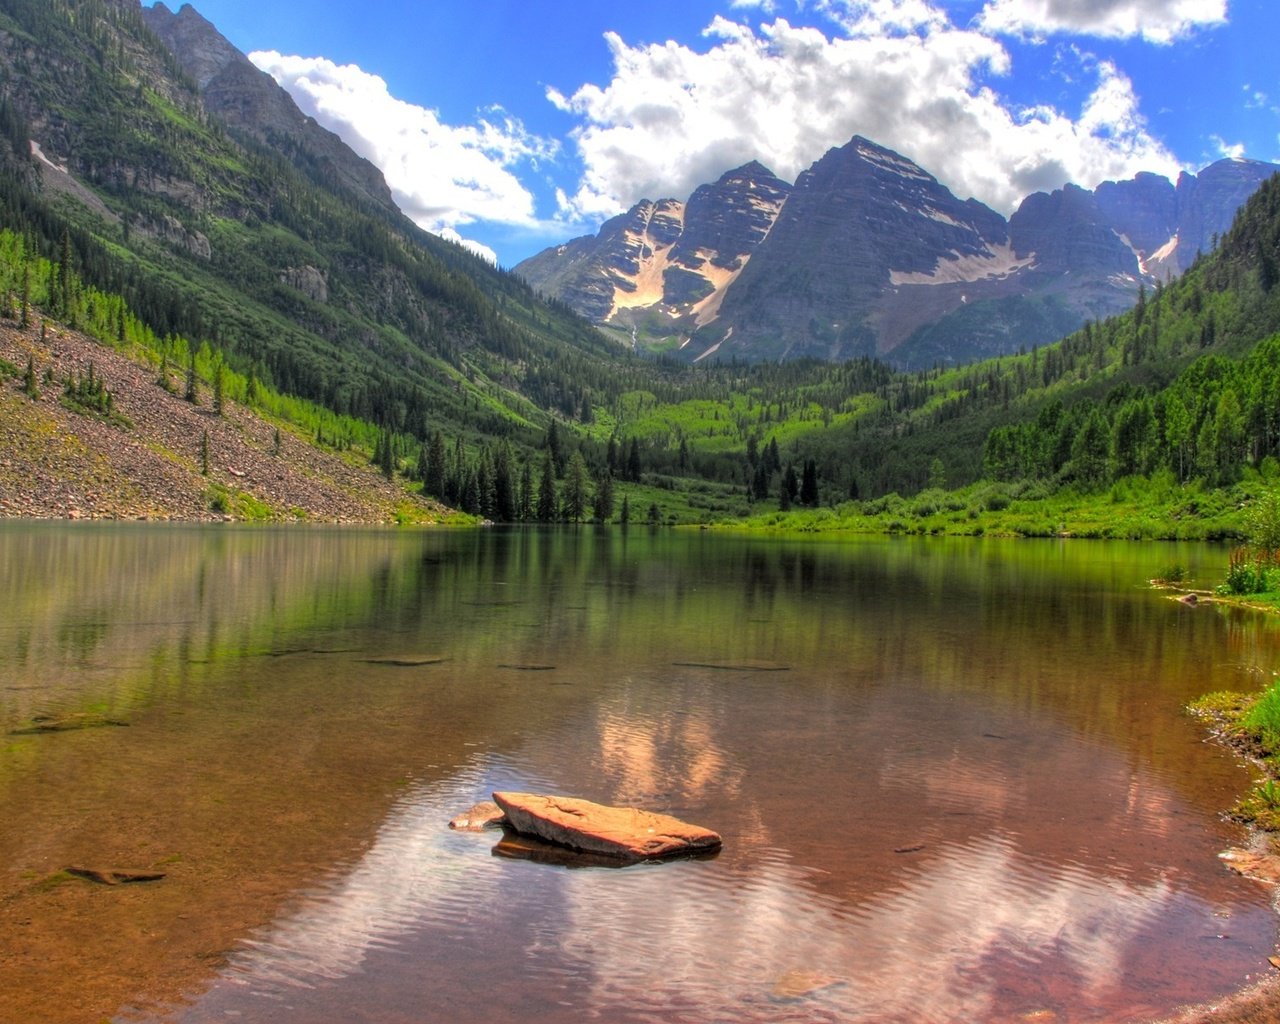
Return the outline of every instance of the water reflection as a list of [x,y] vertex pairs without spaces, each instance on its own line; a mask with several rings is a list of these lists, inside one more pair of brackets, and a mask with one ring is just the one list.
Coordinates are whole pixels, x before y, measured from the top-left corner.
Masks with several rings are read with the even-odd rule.
[[[452,833],[441,826],[452,808],[523,773],[513,763],[477,762],[448,786],[422,787],[392,812],[373,847],[353,870],[245,948],[224,979],[179,1021],[208,1022],[270,1002],[270,1021],[395,1020],[384,1009],[412,1000],[448,1005],[451,1020],[515,1019],[530,997],[544,1008],[531,1019],[570,1021],[586,1012],[612,1020],[901,1020],[951,1022],[1011,1019],[1023,1014],[1094,1007],[1110,1021],[1157,1014],[1179,995],[1181,970],[1152,973],[1142,950],[1159,939],[1163,952],[1185,947],[1202,971],[1220,970],[1215,946],[1233,945],[1203,928],[1269,929],[1268,912],[1241,899],[1216,904],[1188,890],[1169,867],[1129,880],[1076,863],[1038,860],[1018,837],[997,831],[927,846],[927,858],[904,860],[878,884],[851,898],[832,893],[829,875],[849,866],[802,864],[784,824],[775,822],[777,846],[738,832],[717,860],[576,873],[489,857],[490,837]],[[478,944],[484,948],[483,982],[471,974],[471,954],[456,954]],[[839,820],[830,822],[846,842],[856,839]],[[735,824],[742,808],[720,811]],[[465,997],[479,983],[484,999]],[[1239,948],[1221,956],[1228,966]]]
[[[1142,585],[1161,564],[1220,561],[1210,548],[872,540],[838,544],[640,532],[413,531],[0,528],[0,577],[16,612],[0,624],[0,722],[8,734],[38,714],[99,712],[131,723],[128,728],[6,738],[0,750],[0,850],[5,914],[25,921],[21,952],[0,961],[0,1017],[22,1019],[52,1004],[71,1022],[90,992],[106,1017],[132,997],[157,1000],[214,978],[207,994],[163,1019],[399,1022],[446,1011],[451,1020],[1002,1020],[1051,1010],[1060,1019],[1139,1019],[1235,988],[1264,962],[1275,934],[1265,892],[1220,870],[1214,855],[1237,835],[1217,818],[1248,776],[1181,714],[1182,703],[1214,687],[1252,688],[1277,666],[1274,622],[1169,603]],[[491,856],[494,838],[451,834],[443,823],[494,788],[562,792],[671,812],[721,831],[727,844],[718,859],[614,871],[573,870]],[[77,889],[43,883],[62,865],[89,860],[133,866],[167,863],[164,886],[122,899],[79,901]],[[118,964],[115,982],[74,964]]]

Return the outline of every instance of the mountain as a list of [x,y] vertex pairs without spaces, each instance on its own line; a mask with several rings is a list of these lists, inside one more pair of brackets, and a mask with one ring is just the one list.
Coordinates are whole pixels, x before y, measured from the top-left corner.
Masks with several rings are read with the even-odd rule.
[[370,162],[356,155],[339,137],[302,113],[287,92],[224,38],[213,25],[187,3],[175,14],[162,1],[141,10],[145,25],[164,43],[198,87],[204,108],[228,126],[241,130],[274,148],[294,150],[323,169],[325,174],[355,195],[393,213],[398,211],[382,173]]
[[642,326],[647,335],[670,334],[676,324],[691,331],[715,318],[722,298],[771,229],[792,188],[757,161],[727,172],[714,184],[700,186],[685,203],[671,198],[641,202],[624,214],[607,221],[595,236],[585,236],[542,252],[520,264],[514,271],[540,290],[558,298],[593,321],[631,330],[633,337]]
[[[514,268],[536,288],[561,300],[599,324],[622,329],[651,348],[678,350],[686,359],[728,358],[774,360],[809,356],[832,360],[873,354],[906,368],[965,362],[1050,342],[1086,322],[1130,307],[1140,289],[1180,274],[1229,227],[1237,209],[1277,167],[1254,161],[1223,160],[1173,183],[1152,173],[1086,190],[1074,185],[1027,197],[1009,220],[973,199],[962,201],[911,160],[859,136],[823,156],[790,187],[756,163],[729,173],[713,186],[702,186],[683,207],[677,200],[645,201],[591,235],[538,254]],[[753,231],[719,236],[705,228],[749,212]],[[688,251],[698,254],[688,291],[679,289]],[[661,231],[651,227],[658,212]]]
[[116,294],[162,338],[181,339],[183,352],[207,345],[241,376],[347,415],[422,439],[438,429],[469,437],[540,437],[554,410],[572,418],[589,408],[591,389],[607,392],[621,351],[567,308],[542,302],[523,281],[416,227],[396,209],[380,172],[300,112],[291,99],[191,7],[142,9],[136,0],[0,0],[0,124],[0,213],[4,225],[24,232],[40,256],[63,262],[86,284]]

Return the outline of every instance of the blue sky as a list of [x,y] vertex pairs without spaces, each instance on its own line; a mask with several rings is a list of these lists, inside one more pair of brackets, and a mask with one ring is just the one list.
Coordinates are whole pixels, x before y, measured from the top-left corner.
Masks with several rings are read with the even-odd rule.
[[1280,162],[1280,78],[1272,52],[1280,37],[1280,5],[1273,0],[654,0],[626,5],[528,0],[424,0],[417,2],[314,0],[303,6],[272,0],[197,0],[194,7],[290,92],[303,108],[382,168],[403,210],[426,229],[463,239],[508,266],[548,245],[595,230],[602,220],[643,198],[686,198],[694,187],[755,158],[789,181],[833,147],[860,133],[915,160],[962,198],[973,196],[1008,215],[1025,194],[1075,181],[1086,186],[1148,170],[1175,176],[1228,155]]

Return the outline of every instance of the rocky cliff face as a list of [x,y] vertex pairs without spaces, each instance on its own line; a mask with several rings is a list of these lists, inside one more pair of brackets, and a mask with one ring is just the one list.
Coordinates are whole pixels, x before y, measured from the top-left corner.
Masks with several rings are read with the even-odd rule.
[[1005,273],[1010,263],[1006,225],[999,215],[976,201],[962,202],[910,160],[858,136],[847,145],[829,152],[799,178],[767,238],[725,296],[717,322],[692,340],[705,356],[726,349],[749,358],[784,358],[804,356],[837,359],[876,351],[881,336],[897,336],[902,327],[884,316],[877,300],[896,285],[980,279]]
[[285,90],[242,54],[188,3],[175,14],[161,1],[141,9],[146,26],[165,44],[199,88],[205,108],[229,125],[271,145],[299,149],[310,157],[323,175],[333,178],[357,196],[393,212],[397,209],[381,172],[372,163],[357,156],[335,135],[301,112]]
[[1196,175],[1180,174],[1176,189],[1178,208],[1178,265],[1183,269],[1191,265],[1198,253],[1207,253],[1212,250],[1218,237],[1229,229],[1238,210],[1262,183],[1280,170],[1280,166],[1259,161],[1228,159],[1211,164]]
[[580,238],[521,263],[515,271],[597,322],[627,328],[641,341],[679,350],[686,358],[842,358],[873,353],[905,366],[965,361],[1052,341],[1090,318],[1107,316],[1130,306],[1140,285],[1179,274],[1228,227],[1236,210],[1277,166],[1249,161],[1221,161],[1174,184],[1152,173],[1086,190],[1074,185],[1028,197],[1009,220],[974,200],[961,201],[913,161],[857,136],[848,145],[829,152],[790,187],[754,162],[696,190],[678,215],[678,202],[642,203],[592,237]]
[[561,299],[593,321],[636,330],[646,323],[657,323],[657,333],[683,332],[685,336],[714,319],[728,286],[736,279],[770,231],[791,187],[757,161],[725,173],[716,183],[699,187],[685,204],[675,199],[641,202],[626,213],[605,223],[597,235],[583,237],[544,251],[514,268],[537,289]]

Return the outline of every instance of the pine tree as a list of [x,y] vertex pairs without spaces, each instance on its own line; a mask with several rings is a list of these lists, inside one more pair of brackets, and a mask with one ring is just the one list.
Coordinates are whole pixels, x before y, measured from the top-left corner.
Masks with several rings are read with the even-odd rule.
[[444,441],[440,431],[434,431],[426,448],[426,468],[422,478],[424,491],[441,500],[445,500],[446,484],[446,457]]
[[202,434],[200,446],[200,453],[201,471],[202,475],[208,476],[210,469],[209,435],[206,429]]
[[196,369],[196,356],[193,350],[190,356],[190,360],[188,365],[184,397],[186,401],[194,405],[199,405]]
[[565,467],[565,455],[556,422],[553,418],[548,428],[545,442],[545,446],[551,455],[557,476],[562,475]]
[[25,329],[31,325],[30,306],[31,276],[29,263],[24,263],[20,299],[20,327]]
[[629,496],[624,494],[619,514],[619,521],[621,525],[626,526],[630,520],[630,513]]
[[816,507],[819,501],[817,478],[817,469],[815,460],[807,459],[803,462],[802,473],[802,479],[799,494],[799,499],[802,504],[809,507]]
[[587,510],[587,469],[580,451],[575,451],[569,461],[565,474],[562,498],[564,518],[574,524],[581,522]]
[[23,379],[23,390],[26,395],[32,399],[37,399],[39,395],[33,357],[29,355],[27,367]]
[[390,430],[381,430],[375,445],[374,461],[386,479],[390,480],[394,477],[395,460],[392,436]]
[[512,476],[511,453],[508,443],[504,440],[499,447],[494,459],[493,472],[493,518],[500,522],[513,522],[517,520],[517,497]]
[[539,487],[536,512],[538,521],[546,523],[557,521],[558,516],[558,504],[556,488],[554,461],[549,449],[545,455]]
[[522,465],[517,502],[516,520],[520,522],[531,522],[534,517],[535,499],[532,478],[532,471],[530,463],[526,460]]
[[636,438],[631,438],[627,459],[627,478],[633,482],[640,482],[642,471],[642,467],[638,441]]
[[212,406],[214,414],[222,417],[224,409],[225,372],[222,360],[220,356],[215,362],[214,371]]
[[601,474],[597,483],[593,503],[592,511],[593,519],[601,523],[605,523],[613,516],[614,508],[614,487],[612,477],[607,470]]

